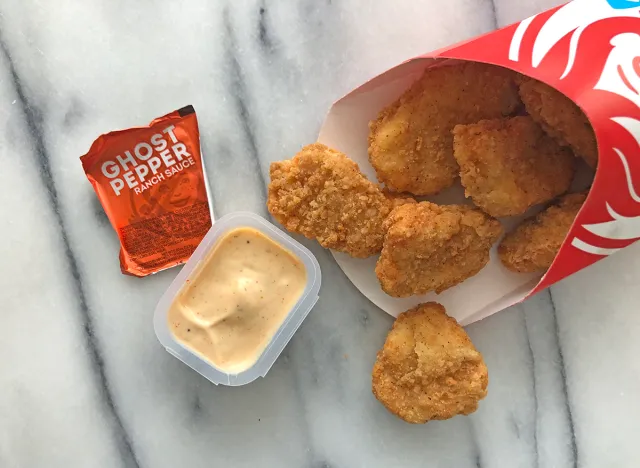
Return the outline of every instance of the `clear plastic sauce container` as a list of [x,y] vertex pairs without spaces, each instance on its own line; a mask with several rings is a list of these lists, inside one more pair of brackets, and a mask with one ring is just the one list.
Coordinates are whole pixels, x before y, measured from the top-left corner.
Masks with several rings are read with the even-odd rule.
[[317,301],[321,282],[321,272],[317,261],[310,251],[261,217],[252,213],[237,212],[218,219],[159,302],[154,317],[154,327],[159,340],[170,353],[214,383],[235,386],[244,385],[266,374]]

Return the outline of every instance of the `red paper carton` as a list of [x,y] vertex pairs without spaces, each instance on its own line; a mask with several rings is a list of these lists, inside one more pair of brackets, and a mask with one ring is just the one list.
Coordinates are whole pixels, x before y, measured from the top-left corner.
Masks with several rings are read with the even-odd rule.
[[[505,28],[466,42],[412,59],[382,74],[353,91],[333,105],[321,130],[319,141],[342,151],[357,162],[370,180],[376,180],[375,172],[368,161],[367,150],[368,124],[382,108],[395,100],[429,67],[444,60],[476,61],[502,66],[542,81],[562,92],[582,108],[592,124],[597,138],[599,157],[596,175],[588,197],[553,264],[544,275],[512,273],[502,266],[494,249],[490,263],[477,275],[439,295],[431,294],[403,299],[392,298],[382,291],[374,272],[376,258],[356,259],[334,252],[336,260],[355,286],[375,304],[394,316],[416,304],[430,300],[438,301],[462,324],[472,323],[527,298],[566,277],[628,246],[640,238],[640,90],[640,2],[636,0],[576,0]],[[450,192],[433,200],[444,203],[459,203],[464,195]],[[504,222],[508,232],[517,219]]]

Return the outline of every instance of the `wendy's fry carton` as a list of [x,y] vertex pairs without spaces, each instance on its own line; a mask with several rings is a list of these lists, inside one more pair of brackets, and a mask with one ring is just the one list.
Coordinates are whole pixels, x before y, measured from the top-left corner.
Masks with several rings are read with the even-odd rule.
[[[599,163],[590,193],[551,267],[544,275],[512,273],[502,266],[494,248],[490,263],[477,275],[439,295],[431,294],[402,299],[391,298],[382,291],[374,272],[376,258],[356,259],[334,252],[336,260],[354,285],[375,304],[394,316],[418,303],[433,300],[440,302],[462,324],[472,323],[527,298],[566,277],[630,245],[640,237],[640,0],[576,0],[505,28],[457,45],[412,59],[382,74],[358,88],[334,104],[321,130],[319,141],[342,151],[359,164],[363,172],[372,180],[376,180],[375,172],[368,161],[367,150],[368,123],[376,118],[379,111],[399,97],[427,68],[446,60],[458,60],[484,62],[508,68],[542,81],[559,90],[579,105],[593,124],[599,149]],[[461,187],[457,192],[450,190],[429,200],[441,203],[460,203],[464,198]],[[504,221],[505,229],[510,230],[520,219]]]

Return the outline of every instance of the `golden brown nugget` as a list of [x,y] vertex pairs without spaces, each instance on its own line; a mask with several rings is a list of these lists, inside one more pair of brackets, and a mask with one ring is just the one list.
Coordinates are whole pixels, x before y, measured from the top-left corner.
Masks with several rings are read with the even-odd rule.
[[318,241],[323,247],[337,250],[359,258],[365,258],[381,251],[383,239],[383,222],[391,210],[391,204],[377,185],[371,182],[361,173],[357,164],[338,151],[321,144],[313,144],[303,148],[293,159],[272,163],[270,169],[271,182],[268,189],[268,211],[288,230]]
[[587,196],[587,193],[577,193],[564,196],[559,203],[548,208],[534,217],[524,221],[516,229],[505,236],[498,249],[499,256],[505,267],[512,271],[525,273],[530,272],[542,272],[550,267],[558,252]]
[[427,69],[422,77],[415,83],[396,101],[381,111],[377,119],[370,123],[369,148],[369,159],[376,171],[378,179],[393,191],[411,193],[415,195],[430,195],[435,194],[451,186],[458,176],[458,166],[453,156],[453,139],[451,132],[455,125],[472,123],[484,119],[497,118],[511,114],[520,103],[512,72],[499,67],[476,63],[465,63]]
[[598,152],[596,139],[594,131],[585,114],[575,103],[563,94],[542,82],[521,75],[518,79],[519,87],[519,93],[528,113],[541,125],[547,133],[557,140],[560,145],[570,147],[575,154],[583,158],[592,168],[596,168],[598,160]]
[[435,291],[439,293],[455,285],[476,274],[488,263],[491,246],[496,242],[502,233],[502,227],[499,222],[477,209],[464,205],[438,206],[427,201],[416,204],[407,204],[394,209],[383,225],[386,232],[382,253],[376,265],[376,274],[384,291],[394,297],[405,297]]
[[375,396],[388,410],[407,422],[416,424],[425,423],[431,420],[444,420],[460,414],[467,415],[477,410],[479,400],[487,396],[488,372],[482,356],[476,349],[462,327],[452,318],[447,316],[444,306],[432,302],[420,305],[399,315],[382,348],[378,353],[372,374],[372,389]]
[[454,155],[460,167],[461,182],[465,189],[466,196],[472,198],[474,204],[491,216],[498,217],[520,215],[536,204],[547,202],[564,193],[569,189],[575,172],[575,159],[571,151],[558,145],[553,138],[549,137],[531,117],[521,116],[507,119],[484,120],[474,124],[456,126],[454,130]]

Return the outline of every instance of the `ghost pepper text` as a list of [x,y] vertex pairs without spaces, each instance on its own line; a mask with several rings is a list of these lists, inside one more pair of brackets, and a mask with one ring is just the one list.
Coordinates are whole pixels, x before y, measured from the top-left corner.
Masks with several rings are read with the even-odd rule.
[[102,164],[101,171],[110,181],[110,185],[117,197],[126,186],[133,190],[135,194],[139,194],[156,184],[178,173],[188,167],[195,165],[195,161],[189,153],[185,144],[179,141],[174,132],[175,126],[171,124],[159,133],[153,135],[148,142],[140,142],[131,149]]

